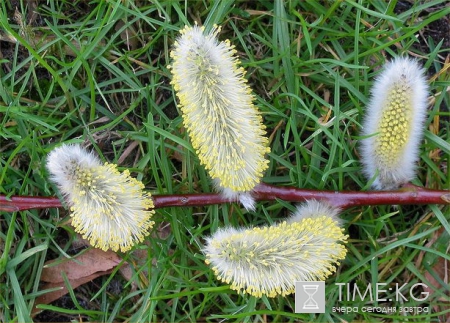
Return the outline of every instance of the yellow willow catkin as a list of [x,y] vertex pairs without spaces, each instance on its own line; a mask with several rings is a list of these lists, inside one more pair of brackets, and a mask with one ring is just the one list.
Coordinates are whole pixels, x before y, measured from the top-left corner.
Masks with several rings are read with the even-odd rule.
[[363,124],[363,136],[369,136],[361,141],[361,158],[366,176],[370,179],[374,178],[373,186],[378,189],[395,189],[415,178],[416,165],[419,155],[419,147],[423,132],[427,106],[428,88],[423,70],[416,61],[408,58],[397,58],[387,64],[374,83]]
[[293,293],[295,288],[295,281],[309,281],[324,280],[336,270],[336,265],[346,256],[346,248],[342,243],[346,243],[347,237],[334,218],[324,215],[316,215],[308,218],[307,215],[296,220],[291,219],[275,225],[248,229],[240,229],[228,228],[220,229],[207,240],[203,251],[206,256],[206,263],[210,265],[218,279],[227,284],[231,284],[231,289],[258,297],[265,296],[269,297],[282,296]]
[[51,180],[55,182],[70,207],[72,222],[76,232],[80,233],[95,247],[105,251],[109,249],[116,251],[120,250],[124,253],[137,243],[142,241],[154,224],[151,218],[154,213],[154,206],[150,196],[143,191],[144,185],[139,181],[131,177],[128,170],[120,173],[115,165],[107,163],[103,165],[99,159],[78,145],[63,145],[50,152],[47,161],[47,167],[51,175]]
[[265,135],[265,130],[260,113],[253,104],[253,96],[244,76],[244,70],[238,66],[239,62],[235,55],[235,49],[230,45],[229,41],[219,42],[216,37],[220,29],[214,28],[210,33],[205,33],[203,28],[196,26],[184,28],[175,43],[171,55],[173,60],[170,69],[173,75],[172,84],[179,100],[183,118],[183,122],[188,131],[192,144],[198,155],[200,160],[223,193],[231,198],[239,198],[239,194],[251,191],[259,182],[268,166],[268,162],[265,158],[265,154],[269,152],[268,141]]

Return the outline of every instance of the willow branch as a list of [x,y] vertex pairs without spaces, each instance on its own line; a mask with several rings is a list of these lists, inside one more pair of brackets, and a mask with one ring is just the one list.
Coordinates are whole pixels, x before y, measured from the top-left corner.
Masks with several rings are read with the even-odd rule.
[[[314,199],[323,201],[333,206],[343,209],[357,206],[376,205],[395,205],[432,204],[450,204],[450,191],[444,190],[434,190],[408,185],[397,191],[369,191],[365,192],[353,191],[331,191],[311,190],[301,189],[293,187],[286,187],[274,186],[266,184],[259,184],[252,193],[256,201],[273,201],[277,199],[293,202],[302,202],[306,200]],[[155,208],[172,207],[183,207],[202,206],[234,202],[218,194],[210,193],[201,193],[197,194],[187,194],[157,195],[151,196],[154,202]],[[54,197],[13,196],[9,198],[0,194],[0,211],[5,211],[10,212],[34,209],[51,208],[58,208],[63,206],[59,199]]]

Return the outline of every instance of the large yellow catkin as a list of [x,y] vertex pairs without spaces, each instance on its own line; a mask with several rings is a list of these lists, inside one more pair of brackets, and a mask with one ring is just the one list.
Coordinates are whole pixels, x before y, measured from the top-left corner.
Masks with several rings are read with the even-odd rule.
[[268,165],[265,155],[269,150],[261,115],[253,103],[254,98],[244,76],[244,70],[238,66],[239,62],[235,55],[236,51],[228,41],[220,42],[216,38],[219,29],[213,28],[211,32],[205,33],[203,28],[196,26],[184,28],[175,43],[171,53],[172,63],[170,67],[173,76],[172,83],[180,103],[184,124],[188,131],[193,146],[196,151],[201,162],[205,167],[220,189],[233,196],[233,192],[237,193],[250,191],[259,183]]
[[340,260],[344,259],[347,251],[343,244],[347,239],[335,218],[336,212],[332,211],[332,216],[313,213],[316,207],[302,206],[300,210],[304,215],[297,215],[286,221],[270,226],[241,229],[228,228],[220,229],[207,240],[203,251],[206,256],[206,263],[210,265],[217,278],[227,284],[231,284],[231,289],[258,297],[264,296],[273,297],[280,295],[284,296],[294,292],[295,281],[311,281],[324,280],[336,270],[336,266]]

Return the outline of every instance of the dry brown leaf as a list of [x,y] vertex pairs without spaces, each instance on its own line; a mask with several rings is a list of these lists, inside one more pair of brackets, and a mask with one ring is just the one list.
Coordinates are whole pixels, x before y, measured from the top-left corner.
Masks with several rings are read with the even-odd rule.
[[[59,282],[55,283],[47,283],[42,286],[41,290],[56,288],[61,288],[55,291],[44,294],[40,296],[36,299],[34,307],[32,311],[33,316],[39,313],[41,310],[37,308],[38,305],[43,304],[49,304],[63,296],[69,292],[64,282]],[[109,274],[114,270],[111,269],[107,271],[98,272],[94,274],[76,279],[70,280],[70,284],[72,289],[74,289],[81,285],[93,280],[98,277]]]
[[36,307],[41,304],[48,304],[60,298],[68,292],[62,274],[64,272],[69,282],[72,289],[74,289],[81,285],[86,283],[100,276],[110,274],[115,267],[123,260],[115,253],[111,251],[105,252],[101,250],[92,248],[72,259],[63,260],[59,259],[48,261],[44,266],[41,277],[41,282],[45,282],[41,290],[56,288],[61,288],[55,291],[50,292],[40,296],[36,299],[34,309],[33,307],[32,316],[37,314],[41,311]]
[[[61,259],[51,260],[45,264],[41,277],[41,281],[53,283],[64,282],[60,272],[65,272],[69,281],[76,280],[93,274],[97,272],[103,272],[111,269],[118,265],[121,261],[121,258],[115,253],[111,251],[106,252],[99,249],[92,248],[76,257],[76,261],[72,259],[68,259],[61,262]],[[58,263],[52,267],[52,263]]]
[[[110,274],[114,269],[122,260],[117,254],[111,251],[105,252],[94,248],[90,248],[73,259],[56,259],[46,262],[41,276],[41,280],[44,284],[41,286],[41,290],[59,288],[58,290],[41,295],[36,299],[32,314],[35,315],[41,311],[36,307],[41,304],[48,304],[58,299],[68,293],[62,274],[64,272],[72,288],[73,289],[94,279],[101,276]],[[137,249],[133,251],[132,262],[134,266],[142,266],[148,257],[148,253],[146,249]],[[136,284],[132,279],[134,272],[128,263],[124,263],[119,270],[125,279],[132,282],[133,291],[137,288]],[[157,231],[156,236],[161,239],[165,239],[170,235],[171,229],[169,223],[161,223]],[[80,237],[73,243],[78,247],[89,246],[89,243]],[[149,274],[145,271],[141,273],[144,280]],[[157,260],[152,258],[152,263],[155,264]]]

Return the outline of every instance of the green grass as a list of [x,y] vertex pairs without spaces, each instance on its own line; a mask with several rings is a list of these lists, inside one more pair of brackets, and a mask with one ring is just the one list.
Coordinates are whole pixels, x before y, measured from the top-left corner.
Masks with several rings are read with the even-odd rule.
[[[449,99],[450,74],[443,64],[450,54],[449,38],[441,40],[432,33],[438,23],[448,24],[450,12],[445,0],[423,1],[281,1],[267,2],[227,1],[50,1],[39,2],[34,19],[23,1],[4,1],[0,6],[0,39],[11,39],[1,43],[0,72],[0,194],[54,196],[57,190],[48,180],[45,164],[46,154],[61,143],[85,143],[97,152],[103,160],[118,163],[122,170],[127,168],[154,194],[212,192],[210,179],[198,160],[185,132],[170,82],[169,52],[180,28],[196,20],[210,29],[214,23],[222,26],[221,40],[228,39],[236,46],[271,139],[270,166],[263,179],[267,183],[328,190],[365,190],[370,187],[362,174],[357,150],[360,126],[372,82],[385,60],[402,54],[418,57],[429,73],[432,99],[429,109],[416,184],[438,189],[449,189]],[[238,295],[216,280],[200,250],[206,236],[225,225],[244,226],[267,224],[287,216],[294,208],[287,202],[259,203],[256,211],[248,213],[237,205],[158,209],[155,220],[171,229],[164,235],[156,229],[152,237],[123,257],[133,265],[132,282],[126,281],[117,270],[71,292],[63,299],[41,307],[45,312],[34,319],[29,315],[36,298],[41,294],[40,277],[45,261],[79,253],[73,245],[77,238],[67,225],[68,213],[65,209],[37,210],[0,214],[0,321],[20,322],[35,320],[132,321],[330,321],[436,321],[445,316],[445,305],[436,311],[432,306],[442,304],[436,291],[431,300],[422,303],[409,298],[405,305],[431,308],[428,314],[339,313],[330,311],[332,306],[365,306],[378,304],[339,302],[337,282],[365,285],[381,282],[411,286],[426,281],[425,274],[440,257],[449,261],[448,243],[427,244],[442,227],[449,233],[449,208],[440,206],[364,207],[347,210],[342,215],[350,238],[348,255],[337,274],[327,280],[328,311],[324,314],[294,314],[294,296],[269,299]],[[148,253],[145,259],[137,259],[137,249]],[[387,306],[401,306],[394,302]]]

